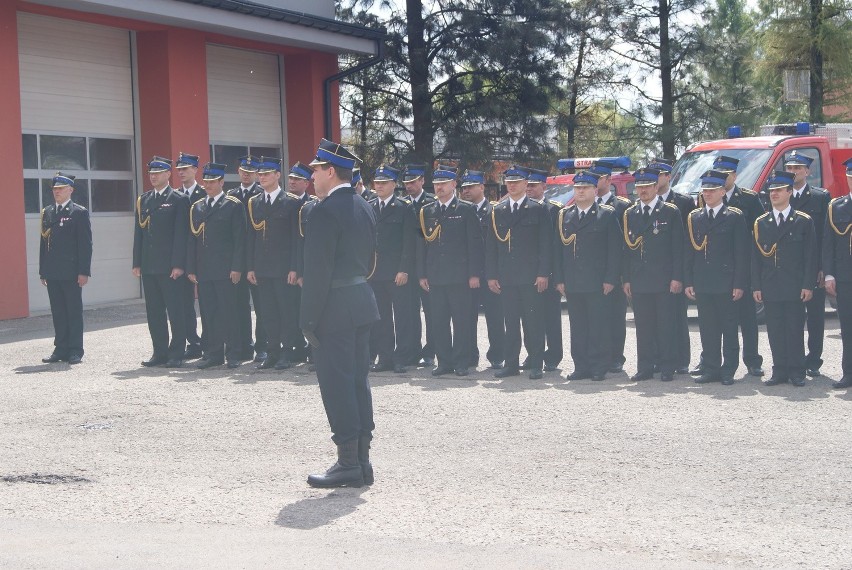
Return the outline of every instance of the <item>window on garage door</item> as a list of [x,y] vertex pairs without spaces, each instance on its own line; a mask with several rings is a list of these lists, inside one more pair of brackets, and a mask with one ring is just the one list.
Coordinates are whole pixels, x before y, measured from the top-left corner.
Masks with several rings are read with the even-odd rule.
[[96,213],[132,212],[134,195],[133,154],[133,142],[131,137],[104,136],[104,137],[48,133],[23,133],[22,138],[23,145],[25,213],[37,213],[52,202],[52,178],[57,171],[77,176],[73,200]]
[[[226,183],[239,183],[239,176],[237,172],[240,162],[240,158],[249,154],[255,157],[281,157],[281,146],[255,145],[220,144],[210,144],[210,154],[212,161],[227,165],[225,179]],[[282,171],[289,168],[289,166],[282,165]]]

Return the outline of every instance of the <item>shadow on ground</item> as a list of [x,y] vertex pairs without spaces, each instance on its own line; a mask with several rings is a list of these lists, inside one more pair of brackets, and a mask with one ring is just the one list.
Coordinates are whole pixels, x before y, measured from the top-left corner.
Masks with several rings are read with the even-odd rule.
[[324,496],[302,499],[284,507],[279,513],[274,524],[282,527],[305,530],[315,529],[327,525],[336,520],[355,512],[359,506],[367,502],[360,496],[370,488],[363,487],[356,489],[337,489]]

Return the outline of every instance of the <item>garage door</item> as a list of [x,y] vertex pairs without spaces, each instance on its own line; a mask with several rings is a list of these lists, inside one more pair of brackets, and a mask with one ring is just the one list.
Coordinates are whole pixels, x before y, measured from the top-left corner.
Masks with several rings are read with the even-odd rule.
[[51,203],[50,180],[57,169],[75,175],[78,182],[72,199],[91,210],[94,248],[91,280],[84,293],[84,302],[88,305],[140,297],[139,283],[130,273],[133,231],[134,175],[134,125],[130,33],[125,30],[19,12],[18,25],[24,165],[28,272],[30,311],[48,309],[48,298],[38,279],[38,236],[39,212],[43,206]]
[[228,164],[226,181],[235,183],[239,178],[235,175],[239,157],[248,153],[286,158],[283,134],[285,126],[282,118],[287,116],[283,109],[281,64],[277,55],[213,45],[207,45],[208,112],[211,152],[214,161]]

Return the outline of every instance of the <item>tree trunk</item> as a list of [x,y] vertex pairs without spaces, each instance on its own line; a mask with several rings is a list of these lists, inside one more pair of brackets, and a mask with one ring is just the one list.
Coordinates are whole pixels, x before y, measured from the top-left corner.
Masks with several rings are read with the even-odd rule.
[[407,14],[407,25],[409,60],[409,72],[412,95],[412,101],[414,152],[417,159],[426,163],[430,171],[433,158],[433,140],[432,103],[429,90],[428,57],[425,35],[422,0],[406,0]]
[[810,0],[810,28],[809,41],[810,61],[809,65],[810,75],[809,121],[813,123],[825,121],[823,109],[824,99],[823,66],[823,58],[821,42],[821,34],[824,23],[823,0]]
[[579,88],[579,81],[582,71],[585,48],[587,37],[584,32],[581,36],[578,51],[577,62],[573,73],[571,91],[568,114],[566,139],[566,150],[567,156],[572,157],[576,156],[575,139],[576,141],[577,115],[576,117]]
[[660,70],[662,93],[661,107],[662,121],[661,139],[663,156],[669,158],[675,158],[675,134],[671,49],[669,34],[669,20],[671,7],[668,0],[659,0],[660,48]]

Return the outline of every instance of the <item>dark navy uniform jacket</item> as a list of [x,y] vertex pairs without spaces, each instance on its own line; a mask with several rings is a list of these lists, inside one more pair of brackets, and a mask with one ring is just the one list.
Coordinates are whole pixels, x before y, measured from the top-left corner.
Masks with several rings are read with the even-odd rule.
[[607,283],[620,287],[621,258],[623,246],[623,240],[614,208],[594,203],[581,221],[577,206],[573,204],[565,208],[555,230],[554,253],[554,275],[557,283],[564,283],[566,293],[602,293],[602,284]]
[[91,276],[92,242],[91,224],[88,209],[71,201],[66,206],[58,209],[55,203],[42,209],[39,266],[40,278],[46,280],[77,280],[79,275]]
[[671,280],[683,281],[684,249],[685,238],[680,210],[672,204],[658,199],[648,218],[643,215],[644,204],[640,201],[626,211],[623,220],[626,247],[624,259],[623,281],[630,284],[633,293],[650,293],[669,292]]
[[828,213],[824,232],[822,254],[822,268],[826,275],[832,275],[837,281],[852,282],[852,197],[847,194],[831,201],[828,209]]
[[511,212],[511,200],[506,198],[492,208],[492,229],[486,241],[486,279],[498,279],[501,285],[534,285],[536,277],[549,277],[551,273],[552,257],[552,227],[548,210],[542,203],[529,198],[524,199],[517,213]]
[[482,270],[484,246],[475,209],[472,203],[454,198],[447,206],[446,211],[442,213],[440,202],[436,201],[424,207],[420,214],[421,230],[427,238],[417,242],[417,256],[418,278],[427,278],[430,285],[467,284],[470,277],[478,277]]
[[325,332],[366,325],[379,320],[379,314],[373,291],[365,279],[372,270],[376,248],[376,220],[372,206],[357,195],[351,186],[338,186],[330,195],[313,206],[305,233],[304,256],[304,271],[301,303],[300,328],[307,332]]
[[773,212],[768,212],[756,220],[751,270],[753,290],[762,292],[763,301],[799,301],[802,289],[814,289],[817,284],[817,255],[815,230],[812,220],[807,214],[792,209],[790,214],[779,229]]
[[415,259],[415,249],[419,230],[414,211],[408,199],[392,195],[379,214],[379,200],[377,196],[369,202],[377,219],[377,243],[376,264],[371,279],[379,281],[391,281],[395,279],[397,274],[401,272],[408,274],[410,278],[414,279]]
[[220,197],[212,207],[208,207],[206,198],[195,203],[191,206],[189,223],[192,234],[188,240],[186,273],[196,275],[198,281],[209,281],[229,279],[231,271],[242,272],[245,262],[246,214],[245,209],[239,199],[225,195]]
[[747,289],[750,276],[750,233],[747,229],[745,216],[739,209],[723,205],[711,223],[705,208],[697,209],[691,212],[686,229],[688,241],[686,256],[685,286],[695,288],[696,292],[710,294],[731,294],[733,289]]
[[247,271],[254,271],[257,277],[286,279],[288,272],[297,270],[297,250],[300,240],[298,222],[298,216],[301,203],[295,196],[282,190],[271,205],[267,205],[265,201],[266,193],[257,194],[250,199],[248,210],[248,231],[246,247]]
[[158,197],[153,190],[148,191],[137,198],[132,267],[139,267],[144,275],[169,275],[173,268],[185,269],[188,233],[188,216],[189,202],[185,195],[171,188],[165,188],[162,197]]

